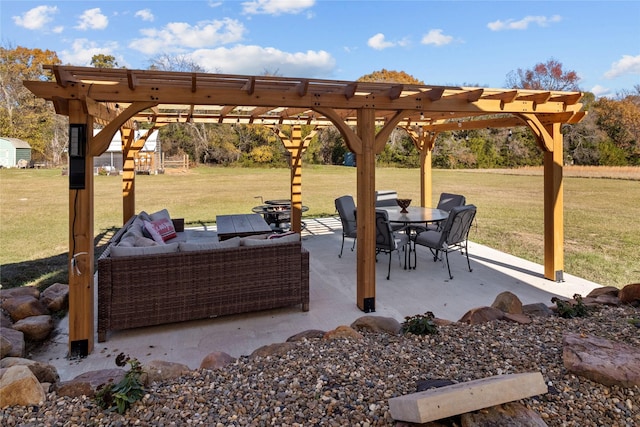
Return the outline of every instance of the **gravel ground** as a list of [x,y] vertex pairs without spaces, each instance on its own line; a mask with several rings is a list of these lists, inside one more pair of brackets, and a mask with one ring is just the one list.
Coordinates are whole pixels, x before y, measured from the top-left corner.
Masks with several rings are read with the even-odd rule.
[[640,387],[627,388],[605,386],[566,372],[562,360],[562,335],[569,332],[588,334],[626,343],[640,348],[640,330],[628,320],[640,318],[640,309],[628,307],[599,308],[590,317],[577,319],[536,318],[529,326],[500,321],[473,326],[458,324],[439,327],[439,334],[425,337],[409,335],[404,337],[364,332],[364,340],[307,340],[296,343],[295,348],[282,357],[240,357],[236,363],[221,370],[197,370],[183,377],[148,387],[144,398],[123,415],[102,411],[92,399],[59,397],[50,392],[48,401],[40,407],[14,407],[0,411],[0,424],[4,426],[72,426],[76,425],[123,426],[129,425],[152,426],[268,426],[391,426],[395,424],[388,411],[388,398],[415,392],[417,381],[428,379],[448,379],[461,382],[502,374],[540,371],[549,385],[549,393],[520,401],[540,414],[549,426],[640,426]]

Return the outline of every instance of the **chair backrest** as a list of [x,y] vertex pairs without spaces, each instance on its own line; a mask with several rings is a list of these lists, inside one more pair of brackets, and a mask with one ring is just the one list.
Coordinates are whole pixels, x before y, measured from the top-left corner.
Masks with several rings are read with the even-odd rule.
[[388,213],[384,210],[376,210],[376,248],[388,251],[392,251],[396,249],[396,243],[393,234],[392,230],[388,221]]
[[452,208],[441,233],[440,243],[439,246],[448,245],[454,245],[462,242],[466,240],[477,209],[475,205],[466,205]]
[[466,202],[466,198],[462,195],[447,193],[441,193],[437,208],[445,211],[450,212],[452,208],[459,206],[464,206]]
[[343,229],[343,233],[348,234],[356,231],[357,228],[355,212],[356,206],[353,197],[350,195],[346,195],[335,199],[335,207],[339,214],[341,221]]

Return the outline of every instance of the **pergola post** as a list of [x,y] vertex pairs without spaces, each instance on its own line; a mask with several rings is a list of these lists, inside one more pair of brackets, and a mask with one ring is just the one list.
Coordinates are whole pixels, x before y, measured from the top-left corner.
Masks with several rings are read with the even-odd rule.
[[357,305],[365,313],[375,311],[375,292],[376,288],[375,253],[376,242],[375,225],[375,116],[375,110],[370,108],[358,109],[357,130],[362,143],[360,152],[356,154],[357,180],[357,204],[358,208],[357,217]]
[[[75,189],[69,189],[69,252],[68,256],[69,280],[69,353],[71,357],[85,356],[92,352],[94,344],[94,213],[93,205],[94,201],[93,157],[89,149],[93,136],[93,118],[84,112],[84,101],[72,100],[69,104],[69,120],[70,126],[83,125],[85,134],[81,136],[84,146],[81,151],[87,154],[70,160],[70,188],[73,173],[82,175],[78,182],[74,176],[74,187],[84,187]],[[72,138],[70,134],[70,146]]]
[[559,123],[555,123],[550,127],[553,150],[544,152],[544,274],[547,279],[558,282],[563,281],[564,258],[563,245],[564,233],[563,218],[563,138]]
[[291,230],[300,234],[302,230],[302,156],[316,131],[314,130],[303,139],[302,136],[302,126],[297,124],[291,126],[291,137],[288,136],[274,127],[269,126],[280,138],[288,152],[291,160],[290,166],[291,202]]
[[125,128],[121,130],[122,141],[123,163],[122,187],[123,207],[123,224],[127,222],[135,213],[136,209],[135,204],[135,157],[138,151],[134,146],[134,141],[135,135],[132,129]]
[[414,144],[420,154],[420,202],[422,207],[430,207],[432,203],[432,153],[437,133],[424,131],[422,128],[417,131],[410,129],[406,129]]

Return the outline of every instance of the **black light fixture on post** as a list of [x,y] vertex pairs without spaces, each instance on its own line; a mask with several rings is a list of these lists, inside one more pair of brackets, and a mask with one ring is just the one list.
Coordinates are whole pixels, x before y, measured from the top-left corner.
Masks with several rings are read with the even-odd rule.
[[86,146],[87,141],[86,128],[86,124],[69,124],[69,189],[85,189],[85,168]]

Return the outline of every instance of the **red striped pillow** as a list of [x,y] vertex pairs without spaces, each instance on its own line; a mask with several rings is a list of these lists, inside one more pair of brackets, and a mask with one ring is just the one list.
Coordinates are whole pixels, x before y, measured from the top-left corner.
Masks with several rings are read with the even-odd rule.
[[171,219],[163,218],[152,221],[145,221],[145,227],[155,241],[159,243],[163,243],[178,236],[177,235]]

